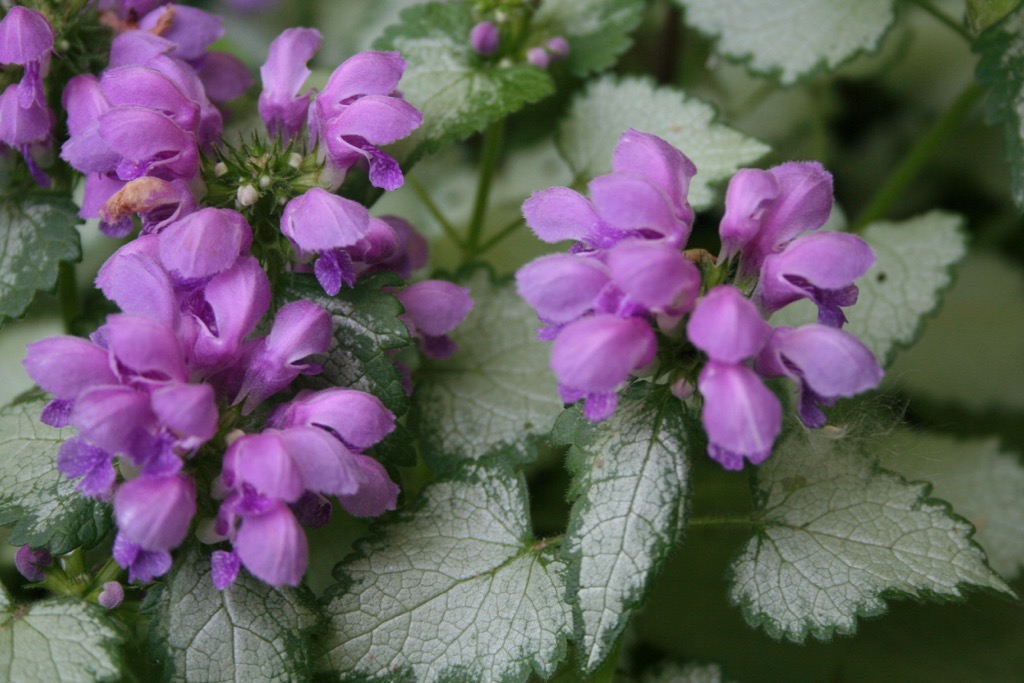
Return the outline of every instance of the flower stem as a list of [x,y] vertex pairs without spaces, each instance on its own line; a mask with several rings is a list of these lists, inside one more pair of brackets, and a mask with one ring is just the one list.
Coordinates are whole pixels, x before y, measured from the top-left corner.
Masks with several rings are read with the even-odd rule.
[[758,523],[756,519],[748,516],[708,516],[704,517],[691,517],[686,523],[688,527],[738,526],[747,527],[756,526]]
[[466,261],[478,254],[480,241],[484,225],[492,181],[503,139],[504,127],[503,120],[490,125],[484,134],[483,149],[482,153],[480,175],[467,237],[465,244]]
[[460,249],[464,249],[463,243],[453,225],[447,218],[432,199],[426,189],[413,175],[406,175],[406,181],[431,215],[437,220],[446,236]]
[[963,37],[969,42],[973,42],[974,39],[966,28],[935,5],[931,0],[909,0]]
[[849,232],[858,232],[871,223],[884,217],[892,206],[922,169],[925,164],[939,149],[961,120],[978,100],[983,92],[982,87],[972,82],[962,92],[947,110],[918,141],[909,151],[900,164],[852,224]]
[[521,217],[519,217],[502,228],[477,248],[477,255],[480,255],[488,251],[513,233],[525,224],[525,220]]
[[57,293],[64,330],[69,335],[72,331],[73,324],[79,314],[79,306],[77,285],[75,269],[72,263],[60,260],[58,268]]

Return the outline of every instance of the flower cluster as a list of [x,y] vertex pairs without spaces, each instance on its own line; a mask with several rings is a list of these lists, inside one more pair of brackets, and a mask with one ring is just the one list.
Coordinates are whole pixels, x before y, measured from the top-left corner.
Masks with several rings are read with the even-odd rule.
[[[130,181],[147,176],[164,181],[177,197],[202,195],[202,182],[199,176],[200,150],[208,150],[221,136],[223,118],[214,101],[228,101],[243,93],[251,81],[243,65],[224,53],[207,52],[208,45],[224,34],[220,19],[201,10],[179,5],[166,5],[150,10],[135,23],[127,24],[111,45],[110,66],[100,77],[84,73],[69,80],[63,95],[70,135],[60,154],[73,168],[87,175],[81,217],[101,217],[101,229],[110,236],[122,237],[131,232],[132,222],[126,213],[104,212],[107,201]],[[138,9],[133,6],[127,10],[134,16]]]
[[[728,469],[742,469],[745,459],[756,464],[767,458],[781,429],[782,411],[778,398],[763,384],[763,378],[788,377],[800,387],[799,417],[810,428],[826,423],[821,407],[877,386],[883,372],[872,354],[856,337],[840,329],[846,320],[840,308],[854,304],[858,295],[854,283],[875,261],[870,246],[854,235],[817,231],[828,218],[832,204],[831,176],[817,163],[789,163],[768,170],[740,170],[729,184],[721,226],[722,250],[717,265],[706,264],[705,275],[683,252],[695,216],[685,197],[696,168],[683,154],[658,137],[630,129],[621,136],[613,154],[612,173],[591,180],[588,198],[569,188],[559,187],[536,192],[522,207],[526,222],[543,241],[576,240],[569,253],[541,257],[518,270],[518,290],[546,325],[539,337],[554,340],[551,361],[564,402],[585,399],[584,414],[593,421],[605,419],[615,411],[618,391],[631,375],[650,374],[671,380],[673,393],[684,399],[699,390],[710,455]],[[772,312],[805,297],[819,306],[819,324],[774,328],[766,321]]]
[[54,45],[54,31],[44,16],[39,12],[19,6],[13,6],[0,21],[0,65],[16,65],[25,69],[19,83],[8,86],[0,96],[0,151],[6,146],[18,151],[24,159],[33,177],[40,186],[49,186],[51,180],[36,164],[33,154],[48,147],[52,139],[55,118],[46,101],[43,80],[48,69]]
[[397,94],[395,90],[407,64],[397,52],[363,52],[351,57],[334,70],[322,92],[298,95],[310,73],[306,65],[319,48],[321,37],[318,31],[308,28],[293,28],[285,31],[272,42],[266,61],[260,70],[263,86],[259,101],[259,113],[269,131],[289,139],[298,136],[305,122],[307,128],[309,147],[318,149],[318,155],[326,164],[321,182],[329,189],[338,188],[350,168],[363,160],[368,164],[370,183],[387,191],[397,189],[404,181],[397,161],[378,147],[405,137],[422,123],[422,114]]
[[[25,365],[32,378],[55,397],[42,416],[50,426],[75,426],[80,434],[62,445],[57,467],[69,477],[82,477],[77,487],[88,496],[113,500],[118,530],[113,557],[129,571],[130,579],[145,582],[168,571],[171,551],[184,541],[196,511],[197,487],[186,466],[224,427],[232,405],[245,415],[300,376],[321,370],[309,357],[326,353],[332,336],[329,313],[308,301],[296,301],[279,308],[268,335],[251,337],[270,305],[270,282],[249,251],[252,230],[238,212],[205,207],[171,224],[158,233],[142,236],[118,250],[100,271],[96,284],[124,313],[111,316],[89,339],[54,337],[30,344]],[[350,509],[376,514],[394,505],[396,490],[380,466],[357,454],[388,434],[395,418],[373,397],[356,391],[334,390],[305,395],[281,408],[270,424],[273,435],[315,430],[325,438],[293,436],[292,456],[306,475],[298,492],[263,486],[266,481],[280,482],[282,465],[259,448],[246,447],[252,440],[277,438],[255,434],[238,439],[225,456],[221,536],[234,542],[239,562],[263,580],[276,585],[297,583],[305,568],[304,537],[259,534],[261,551],[278,558],[273,568],[246,541],[267,525],[299,529],[288,504],[299,504],[304,491],[348,496]],[[116,457],[126,480],[117,484]],[[337,391],[348,401],[339,407]]]

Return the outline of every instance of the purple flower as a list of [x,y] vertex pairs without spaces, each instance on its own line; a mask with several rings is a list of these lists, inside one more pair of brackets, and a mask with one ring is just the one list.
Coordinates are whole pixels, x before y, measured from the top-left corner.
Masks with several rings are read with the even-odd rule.
[[855,235],[828,232],[806,234],[791,241],[781,252],[768,255],[764,261],[754,299],[763,309],[770,313],[804,297],[812,299],[819,309],[818,323],[839,328],[847,321],[840,307],[856,304],[858,289],[852,282],[866,273],[875,260],[875,254],[868,244]]
[[244,517],[234,540],[235,553],[244,567],[256,577],[273,586],[291,585],[296,586],[300,583],[308,561],[308,546],[304,532],[287,505],[276,503],[263,513]]
[[740,277],[751,277],[758,274],[767,255],[781,251],[787,243],[800,234],[820,228],[828,219],[833,203],[831,175],[817,162],[789,162],[765,171],[746,169],[739,171],[730,182],[726,198],[726,211],[719,228],[723,244],[721,259],[728,259],[738,252],[741,256],[740,265]]
[[52,565],[52,557],[49,551],[44,548],[33,550],[29,545],[23,545],[17,551],[15,557],[15,565],[19,573],[29,581],[34,582],[41,582],[45,577],[45,573],[44,568]]
[[[131,216],[137,214],[141,217],[143,235],[157,233],[197,210],[197,203],[188,185],[181,179],[167,181],[153,177],[143,177],[127,183],[107,199],[98,211],[101,221],[101,228],[107,236],[124,237],[131,233],[132,225]],[[95,213],[94,209],[87,213]],[[84,205],[83,213],[87,211]]]
[[570,46],[568,42],[564,37],[559,35],[548,39],[545,44],[546,49],[554,59],[559,60],[566,58],[570,50]]
[[109,501],[113,495],[116,473],[113,463],[113,454],[96,447],[80,437],[74,437],[61,444],[56,463],[58,471],[70,478],[83,477],[75,487],[86,496],[100,500]]
[[378,147],[407,136],[423,122],[421,113],[394,93],[406,66],[398,52],[364,52],[355,55],[344,62],[333,72],[322,92],[316,96],[309,117],[310,144],[319,144],[322,154],[327,158],[334,173],[334,186],[340,185],[348,169],[364,159],[369,165],[370,184],[391,191],[402,185],[404,179],[397,162]]
[[630,300],[648,311],[678,316],[688,311],[693,307],[701,282],[699,271],[693,263],[685,258],[679,250],[662,242],[642,240],[628,240],[620,243],[607,252],[607,264],[614,282]]
[[769,377],[789,377],[799,384],[800,390],[799,416],[805,425],[812,428],[820,428],[827,420],[818,405],[831,406],[839,397],[849,397],[876,387],[882,378],[883,371],[871,351],[853,335],[833,327],[812,324],[796,328],[780,327],[775,329],[767,343],[758,356],[755,367],[760,374]]
[[458,347],[448,334],[463,321],[473,307],[473,302],[467,289],[442,280],[427,280],[409,286],[395,294],[406,311],[398,317],[406,324],[411,335],[420,339],[422,352],[429,357],[438,359],[450,357]]
[[239,258],[248,254],[252,241],[252,230],[242,215],[235,211],[227,209],[203,208],[166,227],[159,235],[159,253],[162,264],[172,277],[184,280],[192,280],[208,278],[225,271],[234,265]]
[[735,470],[742,469],[745,459],[757,465],[770,455],[772,446],[781,429],[781,406],[776,396],[764,386],[761,380],[744,362],[758,353],[768,340],[771,328],[761,317],[756,307],[735,287],[724,285],[714,288],[698,302],[687,324],[687,335],[693,345],[708,354],[709,360],[698,377],[698,387],[703,401],[702,420],[709,439],[708,454],[727,469]]
[[624,239],[637,238],[662,241],[677,248],[685,243],[689,235],[694,214],[686,199],[690,179],[696,171],[692,163],[680,152],[660,138],[631,129],[622,134],[616,146],[612,162],[613,172],[593,179],[588,186],[591,200],[568,188],[556,187],[536,192],[523,204],[523,213],[527,223],[542,240],[552,242],[574,239],[591,248],[608,249]]
[[703,401],[702,420],[709,440],[708,455],[720,463],[726,470],[742,470],[745,458],[753,464],[760,464],[769,456],[774,442],[781,430],[781,406],[774,394],[766,388],[759,377],[745,365],[711,360],[705,365],[698,378],[698,387]]
[[356,246],[371,230],[371,218],[366,208],[357,202],[337,196],[320,188],[312,188],[304,194],[289,201],[284,210],[281,220],[281,231],[298,249],[300,257],[307,257],[311,254],[320,254],[315,269],[317,279],[328,294],[337,295],[343,282],[351,287],[355,282],[355,268],[346,248]]
[[609,417],[617,405],[616,390],[628,379],[629,375],[653,362],[656,350],[656,338],[648,322],[639,318],[622,318],[607,313],[581,319],[566,326],[559,334],[552,349],[551,366],[559,382],[559,390],[564,402],[574,402],[585,397],[584,415],[595,422]]
[[113,558],[120,567],[128,569],[130,583],[147,583],[169,571],[172,565],[172,560],[169,552],[162,550],[151,551],[143,549],[140,545],[129,540],[119,532],[115,539],[112,551]]
[[489,56],[495,53],[499,46],[500,34],[496,25],[488,21],[483,21],[474,25],[469,34],[469,41],[474,51],[483,56]]
[[300,374],[318,374],[321,370],[321,365],[305,361],[310,355],[324,354],[328,350],[333,329],[330,314],[322,308],[308,301],[299,300],[285,305],[278,311],[270,334],[256,344],[246,370],[241,389],[234,400],[236,404],[244,400],[243,414],[247,414],[266,398],[289,384]]
[[119,531],[118,536],[148,551],[168,551],[183,543],[196,510],[196,489],[191,479],[181,474],[164,477],[151,477],[143,476],[126,482],[119,487],[114,497],[114,511]]
[[280,135],[286,139],[294,138],[300,131],[306,119],[312,92],[299,97],[298,93],[311,72],[306,66],[320,46],[321,35],[317,30],[309,28],[289,28],[282,32],[270,45],[266,61],[260,68],[263,89],[259,98],[259,114],[271,135]]

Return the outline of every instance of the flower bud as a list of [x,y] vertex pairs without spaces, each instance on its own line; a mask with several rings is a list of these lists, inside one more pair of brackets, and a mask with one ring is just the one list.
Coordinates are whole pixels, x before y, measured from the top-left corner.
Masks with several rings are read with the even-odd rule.
[[492,22],[486,21],[477,23],[472,29],[469,38],[472,47],[479,55],[488,56],[494,54],[497,50],[499,46],[500,35],[496,26]]

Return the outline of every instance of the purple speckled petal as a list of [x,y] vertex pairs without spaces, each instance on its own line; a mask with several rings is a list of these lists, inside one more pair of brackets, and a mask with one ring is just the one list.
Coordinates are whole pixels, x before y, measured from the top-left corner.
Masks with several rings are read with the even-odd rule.
[[332,249],[321,253],[314,264],[314,274],[319,284],[328,295],[333,296],[337,295],[343,284],[349,287],[354,287],[357,279],[356,267],[347,249]]
[[270,284],[267,276],[254,257],[242,257],[229,269],[215,276],[205,287],[204,296],[209,308],[211,320],[196,318],[199,323],[198,329],[189,360],[191,364],[208,369],[220,368],[235,361],[242,349],[242,340],[251,333],[270,305]]
[[521,297],[535,309],[541,320],[558,323],[571,322],[593,309],[597,294],[610,281],[609,270],[605,265],[596,259],[567,254],[554,254],[536,259],[522,267],[516,274],[517,291]]
[[188,373],[178,339],[173,330],[163,323],[148,318],[126,314],[110,315],[101,332],[107,340],[110,351],[117,360],[122,373],[138,376],[135,381],[161,383],[171,381],[184,382],[188,381]]
[[230,552],[218,550],[213,552],[211,556],[211,578],[216,589],[223,591],[233,584],[236,579],[241,566],[240,560],[235,552]]
[[166,477],[142,477],[126,482],[119,487],[114,496],[114,511],[120,535],[148,551],[168,551],[183,543],[196,510],[196,493],[195,486],[191,479],[182,474]]
[[256,577],[273,586],[291,585],[296,586],[300,583],[308,562],[308,544],[303,530],[288,507],[283,504],[276,504],[267,513],[257,516],[247,516],[241,524],[234,541],[235,551],[244,567]]
[[290,506],[299,523],[304,527],[310,529],[319,529],[326,525],[330,520],[333,514],[333,505],[324,495],[310,491],[306,491],[297,502]]
[[628,378],[630,373],[650,363],[654,358],[657,344],[654,332],[645,320],[637,318],[624,319],[613,315],[605,314],[579,320],[566,326],[558,336],[552,348],[551,365],[561,385],[587,393],[605,393],[613,391]]
[[113,464],[113,455],[91,444],[79,437],[73,437],[62,444],[56,460],[57,469],[69,478],[82,478],[75,487],[85,495],[100,500],[109,501],[113,493],[116,474]]
[[199,168],[199,156],[196,138],[193,134],[184,130],[166,115],[147,108],[126,106],[112,109],[100,117],[100,135],[122,158],[117,170],[118,176],[125,181],[146,175],[153,175],[169,180],[176,178],[188,179],[194,176]]
[[738,363],[755,355],[763,346],[771,332],[771,327],[762,318],[755,305],[737,289],[729,285],[721,285],[714,288],[699,300],[687,324],[687,335],[691,342],[714,360],[726,363]]
[[712,360],[706,364],[698,379],[698,388],[703,398],[702,420],[709,439],[708,454],[726,469],[738,470],[743,468],[744,458],[757,465],[769,456],[774,442],[781,430],[781,405],[773,393],[767,389],[755,373],[744,365],[719,362]]

